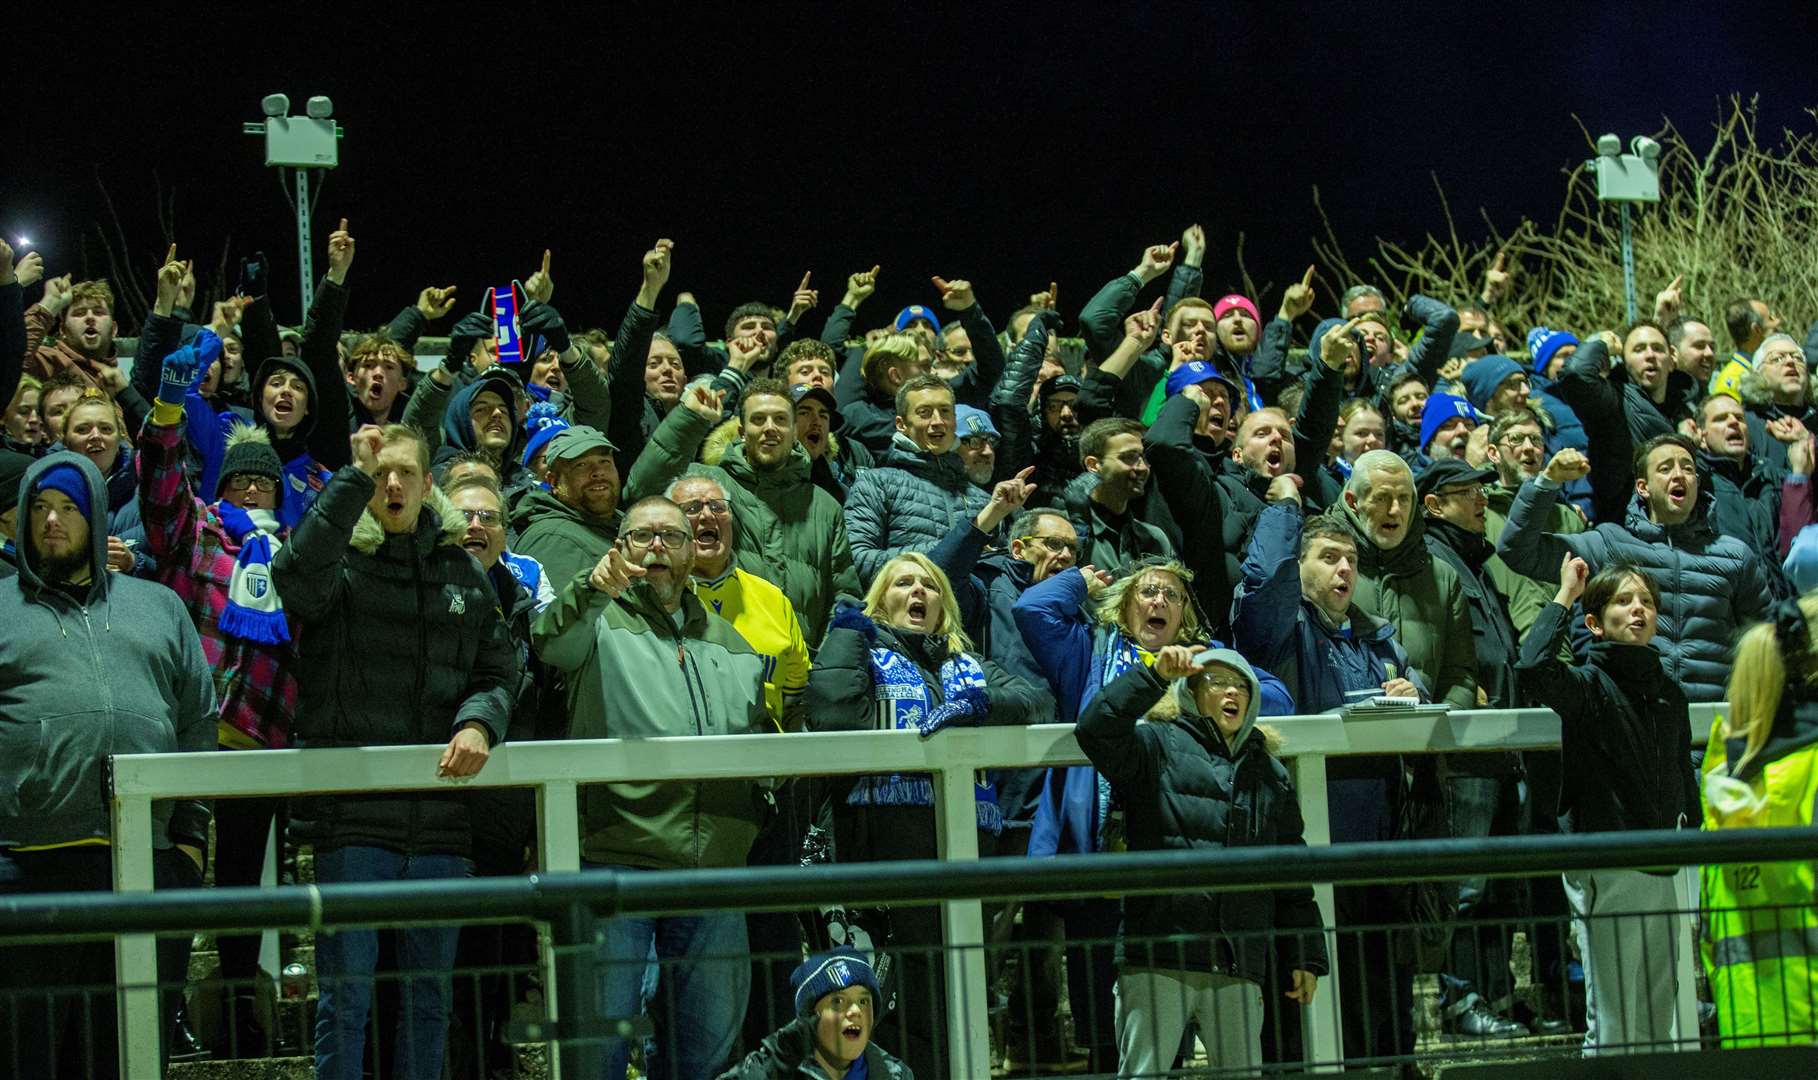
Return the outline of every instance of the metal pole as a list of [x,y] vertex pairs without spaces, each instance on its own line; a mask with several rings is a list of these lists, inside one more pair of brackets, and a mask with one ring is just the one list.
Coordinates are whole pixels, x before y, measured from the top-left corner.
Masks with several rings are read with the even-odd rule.
[[1626,202],[1619,203],[1621,235],[1621,250],[1627,318],[1627,323],[1633,325],[1637,318],[1637,305],[1635,284],[1630,204]]
[[[296,209],[300,267],[300,282],[301,304],[300,321],[307,320],[313,300],[313,266],[310,231],[311,227],[307,169],[297,167],[294,171],[296,180]],[[1625,238],[1626,234],[1626,219],[1625,215]]]
[[557,959],[557,990],[563,1009],[556,1024],[566,1037],[560,1038],[555,1043],[559,1075],[569,1080],[599,1076],[605,1063],[603,1042],[582,1030],[587,1024],[598,1022],[603,1014],[603,1003],[598,999],[599,974],[596,964],[598,945],[597,920],[591,908],[583,902],[568,904],[565,912],[551,921],[550,928]]

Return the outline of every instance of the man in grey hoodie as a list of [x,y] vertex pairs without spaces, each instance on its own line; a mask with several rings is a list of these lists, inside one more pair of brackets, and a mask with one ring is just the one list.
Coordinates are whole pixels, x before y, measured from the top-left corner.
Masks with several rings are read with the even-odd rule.
[[[99,470],[83,455],[62,451],[36,462],[18,482],[18,573],[0,583],[0,760],[0,895],[112,888],[112,831],[103,773],[110,755],[215,750],[217,699],[196,631],[174,591],[107,570],[107,495]],[[114,1076],[118,1055],[112,943],[102,942],[9,948],[0,957],[0,1071],[11,1077]],[[211,811],[205,802],[183,800],[153,804],[155,887],[200,887]],[[180,936],[158,941],[158,966],[167,1018],[181,1002],[190,941]]]

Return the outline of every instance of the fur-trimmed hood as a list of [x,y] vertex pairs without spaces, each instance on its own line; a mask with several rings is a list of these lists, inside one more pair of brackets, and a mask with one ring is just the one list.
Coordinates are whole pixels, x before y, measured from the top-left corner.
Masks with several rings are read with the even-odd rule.
[[[1272,756],[1278,756],[1286,741],[1277,728],[1256,722],[1261,706],[1261,685],[1253,670],[1238,654],[1229,650],[1217,650],[1214,659],[1216,663],[1234,668],[1247,677],[1251,688],[1248,711],[1232,750],[1242,746],[1252,731],[1261,738],[1263,749]],[[1190,680],[1180,678],[1171,683],[1169,689],[1145,715],[1145,722],[1179,722],[1185,716],[1217,733],[1216,725],[1211,719],[1200,715],[1190,687]]]
[[[434,546],[459,546],[467,528],[465,517],[454,506],[446,494],[439,486],[430,488],[422,507],[423,513],[433,515],[427,522],[420,517],[416,533],[420,537],[432,526],[437,529]],[[384,541],[385,533],[369,509],[363,509],[359,520],[352,531],[349,543],[351,547],[367,555],[375,553]]]

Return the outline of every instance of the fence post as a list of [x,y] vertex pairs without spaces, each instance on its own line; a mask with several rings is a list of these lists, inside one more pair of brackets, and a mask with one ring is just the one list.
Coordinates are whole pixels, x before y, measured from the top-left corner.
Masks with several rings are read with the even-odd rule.
[[1688,866],[1680,869],[1675,876],[1675,902],[1681,913],[1674,928],[1677,945],[1676,969],[1677,983],[1676,1008],[1677,1044],[1674,1049],[1682,1051],[1696,1051],[1702,1046],[1695,978],[1697,958],[1694,924],[1700,904],[1700,867]]
[[[537,865],[541,873],[578,871],[580,867],[579,849],[578,786],[575,781],[546,781],[536,788],[538,852]],[[542,941],[541,965],[546,1019],[556,1022],[561,1014],[561,997],[562,967],[556,945],[556,926],[552,923]],[[550,1057],[553,1080],[593,1076],[598,1072],[567,1072],[561,1054]]]
[[[989,994],[983,945],[985,939],[981,903],[975,900],[944,901],[942,915],[950,1078],[984,1077],[990,1072]],[[973,771],[970,762],[976,758],[971,731],[948,730],[929,742],[930,751],[938,755],[938,767],[932,772],[939,858],[949,861],[976,861],[979,857]]]
[[564,1004],[557,1018],[558,1031],[562,1034],[555,1059],[559,1065],[559,1076],[572,1080],[597,1077],[603,1073],[605,1046],[594,1027],[602,1018],[597,966],[597,920],[593,911],[583,902],[573,902],[551,923],[560,998]]
[[[161,1022],[155,935],[145,934],[116,935],[115,940],[117,1019],[120,1075],[128,1077],[154,1077],[159,1075]],[[111,799],[113,883],[116,892],[150,892],[154,886],[153,836],[150,798],[116,796]]]
[[[1342,1026],[1339,1021],[1341,1002],[1338,958],[1340,944],[1335,930],[1326,930],[1325,935],[1330,970],[1318,991],[1314,1004],[1302,1011],[1307,1031],[1305,1044],[1309,1065],[1317,1071],[1337,1071],[1343,1058]],[[1289,759],[1303,819],[1303,838],[1309,846],[1330,846],[1330,826],[1326,776],[1326,757],[1322,754],[1302,754]],[[1331,883],[1312,886],[1324,927],[1336,927],[1334,892]]]

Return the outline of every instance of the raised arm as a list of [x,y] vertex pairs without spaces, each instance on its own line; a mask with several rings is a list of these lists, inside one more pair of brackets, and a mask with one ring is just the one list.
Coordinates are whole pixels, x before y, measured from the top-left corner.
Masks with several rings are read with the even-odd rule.
[[1178,241],[1168,244],[1151,246],[1145,250],[1136,267],[1106,283],[1080,311],[1079,325],[1086,344],[1089,358],[1096,363],[1105,361],[1122,340],[1121,330],[1124,318],[1134,309],[1138,293],[1148,284],[1173,267],[1180,245]]
[[957,402],[984,410],[989,409],[993,393],[1004,373],[1006,359],[994,328],[976,299],[969,282],[961,280],[949,281],[936,277],[931,280],[942,295],[943,304],[949,311],[956,312],[973,348],[975,361],[951,380]]
[[685,389],[678,404],[657,428],[634,462],[626,479],[621,502],[628,506],[644,497],[662,494],[669,485],[681,477],[696,458],[702,443],[720,421],[722,402],[718,393],[701,384],[693,384]]
[[355,437],[359,443],[356,463],[339,468],[312,504],[288,542],[282,546],[271,563],[272,580],[288,611],[307,621],[321,618],[342,603],[343,577],[340,570],[352,533],[374,491],[378,451],[383,439],[376,427],[366,427]]
[[645,400],[644,377],[651,340],[656,326],[655,306],[671,272],[673,242],[660,238],[642,258],[642,286],[620,324],[610,359],[608,375],[612,419],[606,430],[607,437],[626,455],[635,458],[643,443],[642,423]]
[[1304,519],[1302,508],[1297,499],[1286,499],[1268,504],[1256,520],[1242,566],[1242,586],[1234,603],[1233,636],[1238,649],[1265,666],[1277,662],[1290,651],[1302,600],[1299,572],[1298,552]]
[[328,270],[315,295],[303,329],[300,357],[314,378],[316,400],[310,403],[315,423],[308,436],[308,449],[317,463],[333,471],[350,464],[349,445],[350,434],[349,407],[345,379],[340,365],[338,343],[344,327],[348,293],[344,284],[355,253],[355,240],[347,230],[347,219],[342,218],[338,229],[330,235],[328,247]]
[[1427,296],[1416,294],[1409,297],[1406,306],[1408,315],[1422,324],[1420,336],[1411,347],[1407,366],[1419,374],[1429,387],[1436,385],[1439,371],[1447,362],[1450,349],[1459,327],[1458,313],[1447,304]]
[[1497,542],[1497,552],[1512,571],[1542,581],[1553,573],[1569,550],[1578,550],[1570,543],[1591,534],[1568,537],[1546,531],[1546,526],[1552,519],[1560,488],[1589,471],[1589,463],[1582,453],[1568,448],[1555,453],[1541,475],[1523,484],[1514,498],[1504,530]]
[[[1160,768],[1160,750],[1153,727],[1138,723],[1168,690],[1168,683],[1150,667],[1137,665],[1103,687],[1081,714],[1074,732],[1081,748],[1096,769],[1113,784],[1132,792],[1142,792],[1156,785]],[[1178,659],[1171,653],[1188,651],[1172,645],[1162,651],[1172,661]]]
[[1522,642],[1516,670],[1520,686],[1528,698],[1557,712],[1563,724],[1576,722],[1582,714],[1592,676],[1582,669],[1568,665],[1560,659],[1566,642],[1571,608],[1581,595],[1590,575],[1590,569],[1583,559],[1565,557],[1556,566],[1561,585],[1553,601],[1543,607]]

